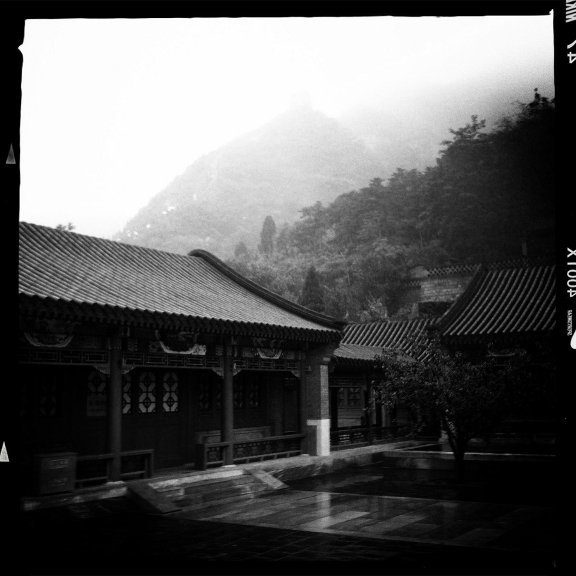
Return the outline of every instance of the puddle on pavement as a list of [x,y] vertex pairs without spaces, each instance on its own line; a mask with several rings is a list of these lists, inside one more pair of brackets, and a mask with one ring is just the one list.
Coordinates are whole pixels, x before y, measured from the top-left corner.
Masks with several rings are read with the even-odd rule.
[[495,467],[490,469],[469,471],[465,479],[457,482],[454,470],[439,470],[387,467],[380,464],[350,468],[343,471],[286,482],[290,488],[297,490],[367,495],[388,496],[479,502],[551,505],[553,500],[555,476],[545,465],[531,466],[513,466]]
[[[477,443],[469,446],[469,453],[494,454],[536,455],[552,455],[556,453],[556,446],[552,443],[547,443],[539,444],[535,443],[529,444],[513,443],[515,444],[499,443],[492,443],[487,445],[483,443]],[[416,451],[423,452],[435,452],[452,453],[452,450],[446,444],[431,443],[403,449],[410,452]]]

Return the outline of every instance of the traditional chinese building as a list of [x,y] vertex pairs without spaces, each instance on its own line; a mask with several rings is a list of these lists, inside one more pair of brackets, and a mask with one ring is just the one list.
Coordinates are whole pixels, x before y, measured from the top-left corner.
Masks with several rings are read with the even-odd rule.
[[556,324],[555,293],[555,266],[551,264],[533,264],[528,262],[504,266],[480,267],[461,296],[442,317],[435,326],[444,344],[452,348],[466,350],[476,349],[487,354],[494,353],[513,347],[523,347],[529,350],[544,346],[550,348]]
[[33,491],[42,455],[59,453],[73,468],[74,487],[152,474],[153,470],[174,467],[199,467],[302,454],[322,455],[329,453],[328,365],[345,324],[292,303],[247,280],[207,252],[194,251],[187,255],[168,253],[21,222],[19,268],[20,365],[23,472],[26,489]]
[[[442,316],[397,320],[386,320],[347,325],[340,346],[335,350],[333,370],[330,379],[333,448],[378,441],[387,435],[398,434],[410,418],[408,407],[397,406],[394,411],[370,404],[370,382],[375,357],[386,351],[411,355],[410,348],[415,339],[436,332],[442,345],[454,351],[466,353],[472,358],[497,357],[504,362],[520,350],[528,353],[530,374],[540,379],[548,390],[544,398],[534,405],[529,413],[513,415],[499,430],[514,435],[520,433],[531,438],[538,434],[549,435],[554,431],[554,376],[551,372],[554,362],[553,338],[555,326],[555,266],[539,261],[520,260],[516,261],[451,269],[443,273],[439,270],[425,277],[429,291],[425,301],[432,301],[432,295],[444,295],[436,302],[446,302],[449,306]],[[451,280],[440,291],[439,277]],[[471,277],[463,281],[453,279],[457,274],[462,278],[470,273]]]
[[447,348],[465,353],[472,358],[492,357],[505,362],[520,351],[527,355],[526,377],[538,381],[541,392],[530,407],[514,414],[500,427],[500,432],[523,436],[531,441],[538,437],[551,438],[555,435],[556,354],[554,342],[556,325],[556,272],[554,264],[538,263],[527,261],[506,266],[480,267],[463,294],[434,326],[442,342]]
[[402,291],[399,299],[397,312],[393,317],[405,319],[428,318],[437,318],[445,314],[448,310],[467,290],[473,280],[487,271],[522,269],[549,265],[550,258],[543,256],[532,258],[523,258],[479,264],[464,264],[427,268],[420,266],[412,268],[408,276],[402,285]]
[[445,313],[452,303],[460,297],[467,287],[474,275],[480,267],[479,265],[451,265],[453,266],[436,267],[428,269],[422,266],[414,267],[410,272],[408,277],[403,283],[401,295],[399,298],[397,315],[401,315],[405,318],[414,319],[426,317],[437,317]]
[[371,387],[375,358],[381,356],[385,352],[396,352],[409,354],[413,339],[421,337],[432,323],[431,318],[408,320],[384,320],[365,323],[350,324],[346,327],[340,346],[335,350],[330,383],[331,440],[333,449],[371,443],[399,437],[409,431],[410,414],[407,406],[399,405],[388,409],[376,403],[372,396]]

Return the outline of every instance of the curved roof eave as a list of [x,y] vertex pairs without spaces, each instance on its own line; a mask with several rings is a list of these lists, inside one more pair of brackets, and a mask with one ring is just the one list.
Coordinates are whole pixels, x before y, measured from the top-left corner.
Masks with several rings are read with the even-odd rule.
[[235,282],[272,303],[288,311],[303,317],[314,322],[325,325],[331,329],[341,330],[346,326],[347,322],[343,320],[339,320],[311,310],[295,303],[289,301],[271,291],[260,286],[254,282],[242,276],[214,255],[204,250],[196,249],[189,252],[188,255],[201,258],[212,266]]
[[20,294],[21,302],[35,309],[31,313],[34,317],[49,316],[53,313],[57,313],[67,319],[87,320],[107,324],[129,325],[151,328],[170,328],[194,327],[206,332],[252,336],[256,334],[260,336],[279,337],[290,339],[306,341],[327,342],[339,341],[341,336],[340,331],[333,329],[320,330],[255,322],[253,323],[216,319],[205,317],[195,317],[179,314],[122,308],[106,305],[61,300]]

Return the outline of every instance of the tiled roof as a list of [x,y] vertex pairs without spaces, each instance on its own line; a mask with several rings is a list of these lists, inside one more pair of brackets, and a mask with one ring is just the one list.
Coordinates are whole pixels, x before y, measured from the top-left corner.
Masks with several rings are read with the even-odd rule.
[[480,264],[458,264],[427,269],[422,267],[413,271],[413,276],[406,279],[405,284],[412,286],[420,285],[424,281],[431,279],[437,279],[457,276],[466,277],[474,276],[480,269],[497,270],[509,268],[531,267],[548,264],[548,259],[543,256],[538,258],[521,258],[487,262]]
[[423,330],[434,321],[431,319],[428,318],[424,319],[402,320],[387,320],[365,323],[351,324],[346,327],[341,343],[352,344],[363,346],[369,346],[395,350],[404,349],[408,344],[412,338],[422,333]]
[[555,324],[555,265],[539,265],[479,270],[463,294],[446,313],[436,326],[443,339],[466,338],[477,338],[488,339],[504,336],[529,335],[553,331]]
[[432,268],[428,270],[428,277],[445,277],[463,275],[471,275],[475,273],[479,267],[479,265],[471,264],[466,264],[462,265],[455,265],[442,267],[438,267]]
[[403,281],[404,286],[413,287],[420,286],[424,283],[430,280],[434,280],[457,277],[466,278],[473,276],[480,267],[480,264],[463,264],[459,265],[454,265],[439,267],[427,268],[423,266],[418,266],[413,268],[408,276]]
[[362,346],[351,344],[342,344],[335,350],[333,355],[338,362],[350,363],[359,362],[372,362],[376,356],[382,355],[382,348],[376,347]]
[[28,309],[50,305],[61,308],[64,303],[67,310],[81,315],[104,316],[128,322],[168,319],[191,320],[209,320],[228,327],[257,326],[266,329],[274,328],[295,331],[301,336],[337,340],[344,323],[294,304],[262,288],[241,276],[212,255],[198,250],[188,255],[174,254],[26,223],[20,224],[19,287],[21,307]]
[[337,362],[346,363],[372,361],[375,355],[387,351],[402,352],[409,355],[415,339],[425,334],[426,329],[434,323],[434,319],[428,318],[424,319],[402,320],[385,320],[366,323],[351,324],[346,327],[341,343],[334,353]]

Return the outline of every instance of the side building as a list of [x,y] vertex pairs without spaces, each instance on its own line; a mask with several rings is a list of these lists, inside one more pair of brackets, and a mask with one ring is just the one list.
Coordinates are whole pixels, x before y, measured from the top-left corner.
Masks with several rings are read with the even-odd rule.
[[24,492],[59,491],[64,487],[37,480],[51,459],[71,466],[72,488],[153,474],[154,470],[175,467],[204,467],[300,454],[322,455],[329,454],[329,405],[328,370],[333,351],[338,346],[344,323],[291,303],[244,278],[204,250],[179,255],[20,222],[19,269],[19,380],[21,388],[21,424],[22,484]]
[[[340,346],[335,350],[330,383],[332,438],[333,449],[377,442],[388,437],[401,435],[410,422],[410,407],[400,405],[389,411],[371,401],[370,383],[373,377],[374,358],[387,351],[411,355],[411,343],[416,339],[436,333],[442,345],[451,351],[463,353],[472,360],[491,357],[505,363],[521,350],[527,355],[526,378],[536,379],[540,384],[540,394],[531,405],[525,406],[500,425],[493,437],[514,441],[551,444],[556,436],[555,408],[556,386],[554,339],[556,324],[555,293],[555,266],[544,261],[523,260],[434,271],[419,283],[420,294],[407,295],[415,304],[437,302],[446,308],[443,314],[406,319],[384,320],[347,325]],[[433,305],[425,310],[432,312]]]
[[460,352],[472,359],[491,357],[501,362],[506,362],[521,351],[526,355],[525,382],[537,382],[539,391],[526,405],[518,408],[499,428],[495,438],[513,439],[534,445],[538,443],[553,443],[558,434],[557,409],[556,403],[558,379],[555,343],[556,317],[556,269],[554,264],[527,261],[510,266],[482,266],[477,272],[464,293],[434,326],[444,346],[451,350]]
[[[371,389],[371,383],[374,377],[375,359],[387,352],[395,352],[410,355],[413,340],[423,337],[436,320],[429,318],[407,320],[382,320],[365,323],[350,324],[346,327],[339,347],[335,350],[331,369],[330,380],[331,445],[333,450],[397,439],[411,433],[411,418],[410,407],[399,404],[391,408],[387,408],[376,401]],[[427,436],[439,435],[437,430],[422,431]]]

